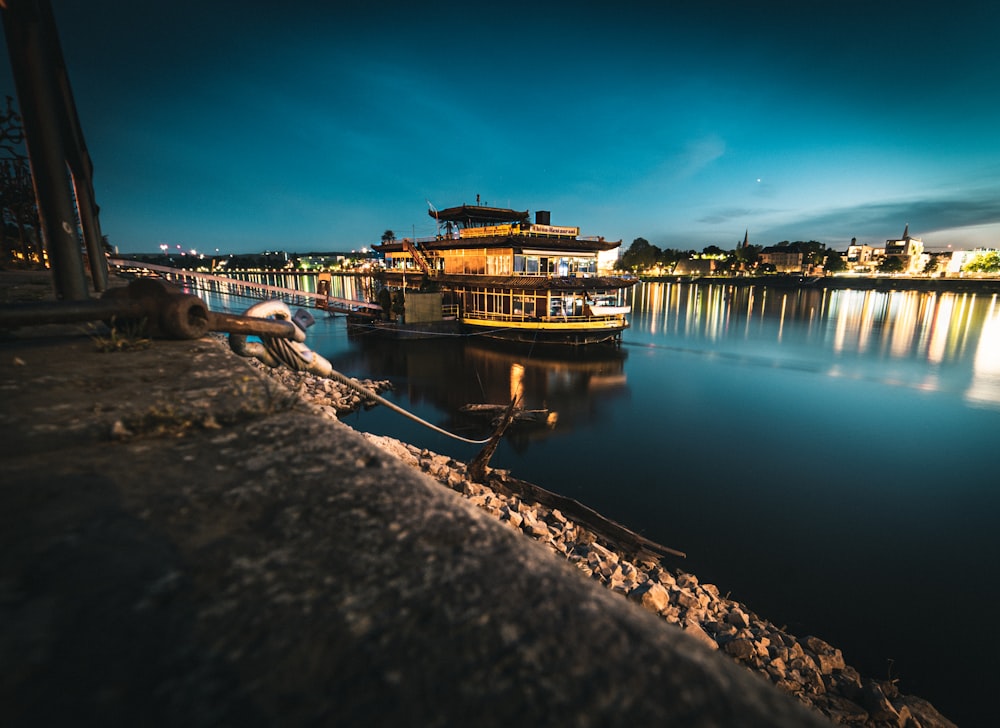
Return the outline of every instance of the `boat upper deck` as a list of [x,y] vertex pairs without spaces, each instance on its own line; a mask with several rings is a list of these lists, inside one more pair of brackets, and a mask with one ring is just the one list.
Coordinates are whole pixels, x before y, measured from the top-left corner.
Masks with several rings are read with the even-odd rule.
[[[638,279],[613,276],[562,276],[512,275],[446,274],[447,282],[451,287],[492,288],[511,290],[594,291],[614,290],[631,287],[637,283]],[[404,271],[386,270],[381,273],[388,281],[398,285],[408,275],[412,281],[414,271]]]
[[479,235],[474,237],[456,237],[438,236],[431,238],[422,238],[414,241],[409,239],[381,243],[372,247],[383,253],[393,253],[406,252],[408,244],[414,243],[424,250],[454,250],[476,248],[481,249],[485,248],[494,249],[500,248],[529,249],[543,248],[554,252],[571,253],[592,253],[616,249],[621,245],[621,241],[609,241],[599,237],[573,237],[562,235],[533,234],[523,231],[515,232],[513,230],[506,234]]

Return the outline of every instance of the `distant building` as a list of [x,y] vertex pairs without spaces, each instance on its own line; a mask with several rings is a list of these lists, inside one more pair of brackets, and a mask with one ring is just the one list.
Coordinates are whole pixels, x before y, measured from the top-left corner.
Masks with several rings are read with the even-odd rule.
[[920,266],[924,249],[923,241],[909,235],[907,223],[901,239],[891,239],[886,241],[885,258],[896,257],[903,259],[903,272],[909,273],[920,272]]
[[847,250],[846,258],[845,262],[848,270],[858,272],[866,272],[871,270],[874,266],[876,262],[877,253],[876,249],[871,246],[864,244],[858,244],[856,238],[852,238],[851,243]]
[[774,266],[776,272],[785,273],[794,273],[801,272],[803,267],[803,253],[800,251],[793,251],[784,247],[767,247],[762,250],[759,255],[759,262],[762,264],[769,264]]
[[675,275],[708,275],[716,271],[719,261],[709,258],[692,258],[694,259],[680,260],[676,263],[674,271]]

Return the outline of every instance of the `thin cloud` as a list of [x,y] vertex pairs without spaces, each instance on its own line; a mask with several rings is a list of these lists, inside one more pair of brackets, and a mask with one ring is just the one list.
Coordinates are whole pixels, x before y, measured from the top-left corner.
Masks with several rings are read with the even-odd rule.
[[912,234],[926,234],[940,230],[949,230],[1000,223],[1000,199],[983,191],[973,196],[960,199],[947,197],[918,199],[910,201],[867,203],[804,217],[788,225],[782,225],[782,229],[810,230],[838,232],[845,237],[897,234],[908,224]]
[[675,179],[680,180],[686,179],[694,176],[723,156],[726,151],[726,142],[720,137],[713,134],[688,142],[680,154],[676,162]]
[[731,208],[717,210],[708,215],[698,219],[697,222],[709,225],[717,225],[726,223],[732,220],[746,220],[756,213],[754,210],[746,208]]

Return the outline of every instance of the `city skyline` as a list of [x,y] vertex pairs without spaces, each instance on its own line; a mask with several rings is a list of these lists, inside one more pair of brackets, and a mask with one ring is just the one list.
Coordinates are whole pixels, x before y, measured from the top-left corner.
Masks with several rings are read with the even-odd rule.
[[[1000,117],[991,35],[1000,17],[997,7],[975,3],[947,14],[925,2],[808,4],[771,0],[752,7],[729,1],[679,6],[629,2],[611,12],[593,2],[568,5],[506,3],[500,10],[447,3],[425,8],[395,3],[340,8],[307,1],[290,10],[256,2],[174,3],[157,7],[111,0],[81,4],[52,0],[64,55],[91,158],[103,233],[124,252],[153,252],[162,245],[237,253],[279,248],[301,252],[360,248],[377,242],[385,229],[420,237],[436,232],[426,210],[473,202],[552,212],[552,221],[629,245],[638,236],[662,248],[735,247],[748,230],[753,245],[812,239],[843,250],[852,238],[875,246],[898,237],[905,226],[931,250],[996,246],[1000,241],[1000,141],[995,133]],[[3,92],[14,95],[4,54]]]

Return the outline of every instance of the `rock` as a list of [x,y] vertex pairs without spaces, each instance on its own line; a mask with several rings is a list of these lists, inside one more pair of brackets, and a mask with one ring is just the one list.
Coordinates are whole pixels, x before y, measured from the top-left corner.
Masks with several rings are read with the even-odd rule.
[[747,615],[738,608],[734,608],[727,614],[726,621],[739,629],[741,629],[749,627],[749,620]]
[[682,572],[678,574],[676,581],[678,585],[682,587],[694,588],[698,586],[698,580],[696,576]]
[[134,433],[125,426],[121,419],[116,419],[113,423],[111,428],[110,435],[113,440],[123,440],[128,439],[134,436]]
[[506,511],[506,518],[514,527],[520,527],[524,520],[522,515],[515,511],[507,510],[506,506],[500,510],[502,515]]
[[744,661],[749,660],[752,656],[756,654],[756,650],[752,641],[744,638],[738,638],[726,643],[723,649],[728,654],[738,659]]
[[818,671],[810,670],[803,674],[803,681],[804,685],[809,692],[816,695],[822,695],[826,693],[826,685]]
[[540,521],[535,521],[528,526],[527,530],[529,534],[538,539],[547,539],[551,538],[551,534],[546,524]]
[[820,673],[826,675],[831,675],[836,670],[841,670],[846,666],[840,650],[835,650],[834,654],[816,654],[816,660]]
[[819,673],[818,667],[813,659],[809,655],[803,654],[802,655],[791,659],[789,664],[792,668],[800,671],[804,674],[807,672],[812,672]]
[[918,725],[922,728],[956,728],[955,724],[940,714],[932,704],[921,698],[915,696],[905,695],[892,701],[902,718],[904,708],[911,717],[912,723]]
[[867,712],[859,705],[847,699],[833,695],[826,695],[824,702],[823,711],[834,723],[850,725],[863,725],[867,723],[869,717]]
[[834,685],[839,693],[853,701],[858,702],[862,700],[862,681],[859,674],[854,668],[848,666],[841,670],[833,677]]
[[819,654],[832,652],[834,648],[823,640],[814,636],[808,635],[803,638],[800,641],[803,646],[815,654]]
[[676,606],[668,605],[660,612],[660,616],[669,623],[674,624],[680,624],[680,610]]
[[787,672],[786,664],[781,658],[775,658],[770,660],[767,666],[767,671],[771,674],[779,678],[784,678]]
[[672,574],[661,568],[656,570],[653,578],[660,583],[668,587],[676,585],[676,581]]
[[820,672],[825,675],[830,675],[835,670],[840,670],[844,668],[845,664],[842,653],[839,649],[834,648],[826,642],[814,636],[807,636],[802,639],[802,644],[814,657]]
[[872,680],[866,680],[862,689],[862,704],[873,720],[888,722],[894,725],[899,725],[899,713],[885,695],[881,687]]
[[701,606],[696,596],[686,589],[679,590],[681,591],[674,592],[672,601],[679,606],[689,609]]
[[620,566],[617,564],[606,563],[601,566],[600,572],[603,577],[610,580],[621,580],[621,573]]
[[683,628],[685,633],[696,639],[703,644],[714,650],[719,649],[719,645],[697,622],[691,621],[687,621]]
[[758,656],[765,660],[769,659],[769,652],[770,640],[766,637],[761,637],[754,642]]
[[630,593],[629,598],[639,603],[648,610],[655,612],[660,612],[669,605],[670,598],[668,593],[661,585],[654,582],[647,582]]

